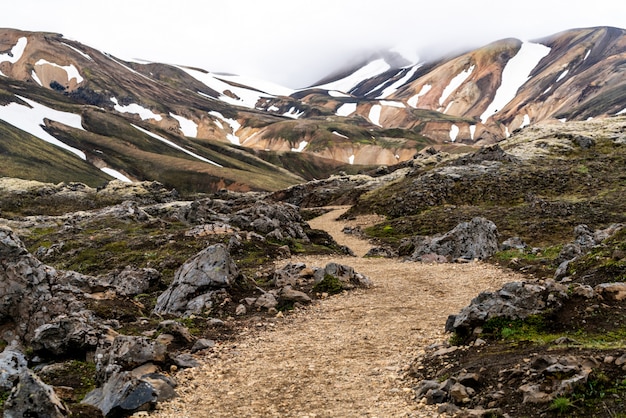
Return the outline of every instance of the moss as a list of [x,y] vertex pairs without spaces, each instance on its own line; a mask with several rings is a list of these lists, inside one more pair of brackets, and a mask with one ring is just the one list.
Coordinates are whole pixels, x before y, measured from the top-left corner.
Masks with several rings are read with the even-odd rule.
[[340,280],[336,277],[332,275],[325,274],[323,279],[312,288],[316,292],[324,292],[330,294],[335,294],[339,293],[343,290],[343,286]]
[[86,394],[96,387],[95,381],[96,367],[95,363],[76,360],[72,360],[65,363],[63,368],[59,369],[54,373],[46,374],[43,379],[46,384],[57,386],[65,386],[73,388],[75,392],[75,396],[77,403],[83,400]]

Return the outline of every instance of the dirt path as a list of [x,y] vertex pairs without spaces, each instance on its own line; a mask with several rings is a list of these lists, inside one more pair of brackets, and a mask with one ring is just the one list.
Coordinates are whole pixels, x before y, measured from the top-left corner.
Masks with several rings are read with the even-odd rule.
[[[325,299],[303,311],[270,320],[259,319],[254,328],[243,332],[236,344],[220,345],[204,359],[204,366],[177,373],[180,397],[160,406],[153,416],[164,417],[437,417],[434,407],[419,404],[414,400],[412,390],[401,377],[410,361],[426,346],[444,340],[443,326],[448,315],[457,312],[482,290],[499,288],[503,283],[521,278],[481,263],[433,265],[401,262],[397,260],[348,257],[295,257],[290,261],[302,261],[311,266],[324,266],[326,262],[333,261],[350,265],[373,280],[374,286],[370,289],[353,291]],[[327,230],[341,242],[362,255],[370,246],[366,243],[353,241],[340,232],[344,225],[365,222],[362,218],[352,222],[334,221],[344,209],[340,208],[311,222],[313,227]]]

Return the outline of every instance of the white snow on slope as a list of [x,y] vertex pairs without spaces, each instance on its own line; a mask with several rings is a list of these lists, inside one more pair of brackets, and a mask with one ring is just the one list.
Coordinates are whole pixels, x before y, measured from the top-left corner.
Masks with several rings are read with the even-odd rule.
[[569,70],[570,69],[567,69],[563,71],[556,80],[556,82],[558,82],[564,78],[568,74]]
[[31,72],[31,76],[35,82],[39,84],[40,86],[44,86],[43,85],[41,81],[36,74],[34,70],[32,71]]
[[227,134],[227,138],[232,144],[237,145],[241,145],[239,137],[235,135],[241,126],[239,122],[233,119],[224,117],[220,112],[215,111],[211,111],[209,114],[218,118],[227,123],[231,128],[232,133]]
[[418,103],[419,98],[423,96],[431,90],[432,86],[432,85],[428,84],[424,84],[418,93],[410,98],[407,102],[411,107],[416,108]]
[[332,131],[332,134],[336,135],[343,138],[349,139],[349,137],[340,133],[336,131]]
[[[247,107],[253,109],[255,108],[257,103],[261,98],[274,97],[273,95],[231,85],[219,79],[210,73],[206,73],[196,70],[184,67],[177,67],[220,94],[218,100],[237,106]],[[226,90],[234,94],[237,98],[231,97],[225,94]],[[198,93],[206,97],[213,98],[198,91]]]
[[93,61],[93,60],[89,55],[74,47],[66,43],[62,42],[62,44],[70,48],[88,60]]
[[442,105],[449,96],[467,80],[473,71],[476,65],[472,65],[467,69],[462,71],[450,80],[450,82],[443,91],[442,95],[439,99],[439,104]]
[[197,137],[197,133],[198,125],[193,121],[184,117],[180,116],[170,113],[170,116],[177,120],[179,122],[180,128],[183,134],[184,135],[190,137]]
[[382,106],[380,105],[373,105],[370,110],[368,117],[369,120],[374,124],[380,126],[380,116],[382,108]]
[[502,82],[495,95],[493,100],[480,118],[483,123],[485,121],[499,110],[505,107],[515,96],[520,87],[530,78],[529,73],[536,67],[540,60],[550,52],[551,48],[545,46],[541,44],[527,42],[523,42],[521,47],[517,54],[509,60],[504,69],[502,75]]
[[45,59],[41,59],[34,64],[36,65],[51,65],[51,66],[63,69],[67,74],[68,80],[75,78],[77,83],[82,83],[83,79],[78,70],[73,64],[66,66],[62,66],[45,60]]
[[403,108],[407,107],[404,105],[404,103],[397,101],[389,101],[381,100],[379,103],[383,106],[395,107],[399,108]]
[[291,151],[294,152],[302,152],[308,144],[308,142],[306,141],[301,141],[298,147],[299,148],[291,148]]
[[585,55],[583,59],[583,61],[587,59],[589,56],[591,52],[591,49],[590,49],[588,50],[587,50]]
[[354,154],[350,156],[348,160],[349,164],[352,165],[354,164],[355,156]]
[[235,75],[229,75],[215,74],[214,77],[224,81],[240,84],[270,95],[275,96],[289,96],[295,92],[295,90],[267,81],[245,76]]
[[377,98],[385,98],[396,92],[399,88],[406,84],[409,80],[421,66],[421,64],[414,66],[405,76],[395,82],[391,85],[385,88],[382,93]]
[[625,114],[626,112],[626,108],[624,108],[624,109],[620,111],[617,113],[615,114],[618,115]]
[[458,126],[453,124],[451,127],[449,135],[452,142],[455,142],[460,130]]
[[470,136],[471,140],[474,140],[475,133],[476,129],[476,125],[470,125],[469,129],[470,131]]
[[147,135],[160,141],[166,144],[171,147],[181,151],[199,160],[220,167],[224,167],[219,164],[192,152],[178,145],[167,139],[153,133],[138,126],[131,124],[131,126]]
[[523,121],[519,128],[521,129],[522,128],[526,126],[530,125],[530,118],[528,114],[525,114],[523,120]]
[[157,121],[161,121],[162,117],[158,114],[153,113],[152,111],[139,105],[135,103],[125,106],[121,106],[116,98],[112,97],[110,100],[114,103],[114,109],[121,113],[127,113],[138,114],[142,120],[153,119]]
[[357,104],[355,103],[344,103],[338,108],[337,108],[336,113],[339,117],[340,116],[346,117],[355,112],[357,108]]
[[18,39],[18,40],[15,46],[13,46],[10,52],[4,54],[0,54],[0,62],[8,62],[12,64],[16,63],[22,56],[24,51],[27,44],[27,37],[22,37]]
[[304,111],[298,111],[295,107],[291,107],[288,112],[283,113],[283,116],[289,117],[295,119],[297,119],[304,114]]
[[59,111],[47,107],[29,99],[20,96],[16,96],[32,107],[26,106],[13,102],[5,106],[0,106],[0,119],[44,141],[74,153],[82,159],[86,161],[86,155],[80,150],[70,146],[55,138],[43,129],[44,119],[49,119],[66,125],[78,129],[84,130],[81,123],[81,116],[72,113]]
[[351,96],[345,93],[334,90],[329,90],[328,92],[329,96],[334,97],[351,97]]
[[329,90],[336,90],[347,93],[363,81],[381,74],[390,69],[390,65],[383,59],[379,59],[371,62],[348,76],[342,79],[321,85],[310,87],[313,88],[317,88]]
[[116,170],[112,169],[108,167],[104,167],[100,170],[111,176],[121,181],[131,183],[132,181],[126,176]]
[[111,55],[105,52],[101,51],[103,55],[110,59],[116,63],[132,73],[140,76],[152,82],[153,80],[150,79],[150,78],[143,74],[133,69],[128,66],[117,60]]

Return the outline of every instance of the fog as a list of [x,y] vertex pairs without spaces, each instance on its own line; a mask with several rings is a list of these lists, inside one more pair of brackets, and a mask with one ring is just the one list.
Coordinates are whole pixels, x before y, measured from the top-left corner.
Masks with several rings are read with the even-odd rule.
[[220,2],[193,0],[109,0],[105,2],[89,2],[74,0],[23,0],[3,5],[0,26],[25,30],[57,32],[126,60],[138,59],[199,67],[210,71],[234,73],[263,79],[294,88],[307,86],[373,51],[399,46],[420,56],[422,60],[478,47],[503,38],[514,37],[524,40],[541,38],[571,28],[598,26],[612,26],[626,28],[626,6],[613,0],[577,1],[544,1],[530,0],[513,4],[499,1],[436,1],[422,2],[406,0],[317,0],[313,2],[278,0],[224,0]]

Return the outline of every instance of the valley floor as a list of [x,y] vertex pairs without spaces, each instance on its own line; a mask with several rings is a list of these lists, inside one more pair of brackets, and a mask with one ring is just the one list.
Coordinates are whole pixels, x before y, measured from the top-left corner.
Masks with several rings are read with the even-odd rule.
[[[427,346],[446,340],[443,330],[447,315],[456,313],[481,291],[498,289],[504,283],[523,278],[479,262],[464,264],[425,264],[382,258],[340,257],[295,257],[291,258],[291,262],[303,262],[310,266],[322,266],[331,261],[352,266],[356,271],[368,276],[374,284],[370,289],[347,292],[321,300],[308,308],[271,319],[257,317],[235,341],[216,346],[210,354],[200,359],[204,363],[200,368],[187,369],[177,374],[179,397],[158,406],[152,417],[430,417],[437,416],[436,407],[421,404],[415,400],[410,381],[404,378],[408,365]],[[334,221],[346,208],[337,208],[331,212],[310,222],[313,228],[328,230],[340,244],[349,245],[356,254],[362,255],[370,245],[340,232],[344,225],[354,225],[360,221]]]

